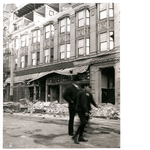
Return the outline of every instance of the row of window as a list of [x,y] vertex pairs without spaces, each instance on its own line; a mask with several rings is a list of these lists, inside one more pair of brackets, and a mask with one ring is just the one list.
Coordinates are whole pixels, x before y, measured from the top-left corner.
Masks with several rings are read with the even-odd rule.
[[[108,50],[108,46],[111,51],[114,47],[114,32],[109,32],[109,40],[106,38],[108,37],[107,32],[106,32],[99,35],[99,40],[98,42],[100,51],[103,51]],[[78,56],[87,55],[89,55],[90,51],[90,38],[84,38],[77,41],[78,52]],[[80,11],[77,15],[78,23],[78,27],[81,27],[85,25],[89,25],[90,21],[90,13],[88,9],[87,9]],[[59,46],[59,51],[60,59],[70,58],[70,43],[65,43]],[[59,24],[60,34],[66,32],[70,32],[70,18],[68,17],[64,17],[66,18],[61,19]],[[49,24],[44,27],[44,38],[46,39],[50,38],[50,40],[53,40],[54,34],[54,26],[53,24]],[[44,63],[48,63],[53,62],[53,48],[49,48],[51,49],[44,50]],[[100,19],[104,19],[107,18],[107,9],[106,4],[100,4]],[[38,29],[33,31],[32,32],[32,43],[40,42],[40,30]],[[34,52],[36,53],[32,53],[32,65],[34,66],[39,64],[40,60],[40,52]],[[21,47],[28,46],[28,35],[23,35],[21,38]],[[27,65],[27,60],[26,56],[22,56],[21,59],[21,68],[25,68]],[[109,17],[113,17],[113,10],[114,8],[113,3],[110,3],[109,6]],[[17,40],[17,38],[15,42],[15,39],[13,43],[13,48],[15,44],[14,43],[16,42],[16,49],[18,49]]]

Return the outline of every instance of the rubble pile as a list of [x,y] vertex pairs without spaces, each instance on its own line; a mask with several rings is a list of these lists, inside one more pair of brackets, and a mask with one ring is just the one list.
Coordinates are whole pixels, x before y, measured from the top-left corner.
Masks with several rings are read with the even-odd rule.
[[[30,113],[39,113],[52,115],[57,116],[55,115],[63,116],[68,115],[68,103],[61,104],[56,100],[52,102],[35,101],[31,102],[29,100],[25,99],[20,99],[19,102],[4,102],[3,104],[3,108],[4,112],[9,113],[17,112]],[[116,119],[120,119],[120,112],[118,108],[117,110],[117,107],[109,103],[105,104],[101,104],[98,108],[95,108],[92,104],[92,108],[90,117],[97,117],[109,119],[115,118]]]
[[120,119],[120,113],[118,109],[113,105],[109,103],[107,104],[103,104],[98,106],[100,107],[96,108],[93,106],[92,105],[91,117],[98,117],[110,119],[113,118]]

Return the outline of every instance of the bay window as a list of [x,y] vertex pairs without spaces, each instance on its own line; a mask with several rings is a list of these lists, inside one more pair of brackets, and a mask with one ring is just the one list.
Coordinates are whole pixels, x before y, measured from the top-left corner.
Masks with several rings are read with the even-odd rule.
[[61,45],[60,48],[60,59],[64,59],[65,57],[65,45]]
[[60,21],[60,33],[64,33],[67,32],[65,31],[70,32],[70,18],[68,17],[66,17],[61,20]]

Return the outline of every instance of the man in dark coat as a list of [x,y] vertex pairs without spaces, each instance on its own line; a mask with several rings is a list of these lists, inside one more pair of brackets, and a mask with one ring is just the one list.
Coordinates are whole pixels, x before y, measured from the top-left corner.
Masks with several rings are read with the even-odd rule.
[[76,135],[72,137],[74,138],[72,138],[76,144],[79,144],[80,140],[81,141],[85,142],[89,140],[85,140],[83,137],[83,134],[84,128],[87,123],[87,121],[86,116],[90,115],[87,113],[89,112],[88,107],[88,102],[86,94],[86,90],[89,85],[90,84],[81,84],[82,91],[81,89],[77,96],[77,100],[76,109],[75,109],[78,114],[78,115],[80,119],[80,124],[75,134]]
[[67,87],[64,92],[63,94],[63,98],[68,102],[69,106],[69,119],[68,130],[68,134],[72,136],[74,135],[73,132],[74,119],[75,115],[75,109],[77,97],[77,95],[80,89],[79,86],[73,83],[72,82],[71,86]]
[[[88,101],[88,106],[87,106],[90,114],[91,109],[92,111],[91,104],[97,108],[98,108],[98,106],[95,102],[93,98],[93,96],[91,92],[91,86],[89,86],[88,88],[87,86],[86,94]],[[88,122],[89,119],[89,116],[86,117]]]

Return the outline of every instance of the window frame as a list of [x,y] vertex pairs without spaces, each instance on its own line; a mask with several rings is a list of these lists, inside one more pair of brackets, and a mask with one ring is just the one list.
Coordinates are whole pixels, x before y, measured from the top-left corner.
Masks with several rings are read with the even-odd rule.
[[[107,32],[103,32],[105,33],[101,33],[100,36],[100,43],[99,41],[100,45],[99,43],[100,47],[100,51],[102,52],[103,51],[107,51],[107,47],[108,49],[107,44]],[[105,39],[103,41],[101,38],[102,34],[105,34]],[[106,44],[106,49],[102,49],[102,45],[103,45]]]
[[[32,60],[32,67],[33,66],[36,66],[36,52],[35,52],[33,53],[32,54],[32,58],[31,56]],[[35,54],[35,58],[33,58],[33,54]],[[33,63],[34,61],[35,63],[35,65]]]
[[[21,68],[25,68],[25,56],[21,56],[21,61],[20,59],[21,64]],[[22,58],[24,58],[23,62],[22,59]]]
[[[61,44],[63,45],[60,45],[60,59],[64,59],[65,59],[65,44]],[[64,57],[62,58],[62,56],[61,58],[62,54],[64,54]],[[64,49],[61,49],[62,46],[64,46]],[[62,52],[62,50],[63,50],[63,51]]]
[[[84,26],[84,10],[82,10],[78,12],[78,23],[78,27],[80,27]],[[83,12],[83,17],[81,18],[79,18],[79,13],[80,13]],[[81,26],[79,22],[82,21],[83,21],[83,26],[82,23]]]
[[[49,24],[45,26],[45,39],[48,39],[50,36],[50,25]],[[46,31],[48,28],[49,26],[49,30],[47,31]],[[47,33],[49,36],[47,38]]]
[[[86,38],[86,55],[89,55],[90,51],[90,38]],[[87,40],[89,40],[88,42],[88,46],[87,44]],[[87,48],[89,48],[88,51],[87,53]]]
[[[78,42],[78,54],[79,56],[83,56],[84,54],[84,39],[79,39]],[[83,45],[81,46],[79,46],[79,42],[82,41],[83,41]],[[80,50],[83,49],[82,52],[83,50],[83,54],[80,54]]]
[[[70,43],[67,43],[67,53],[66,51],[67,54],[67,58],[70,58]],[[69,53],[69,57],[68,55]]]
[[[49,49],[48,49],[44,50],[44,63],[50,63],[49,62]],[[48,53],[46,56],[46,50]],[[47,62],[46,61],[47,59]]]

